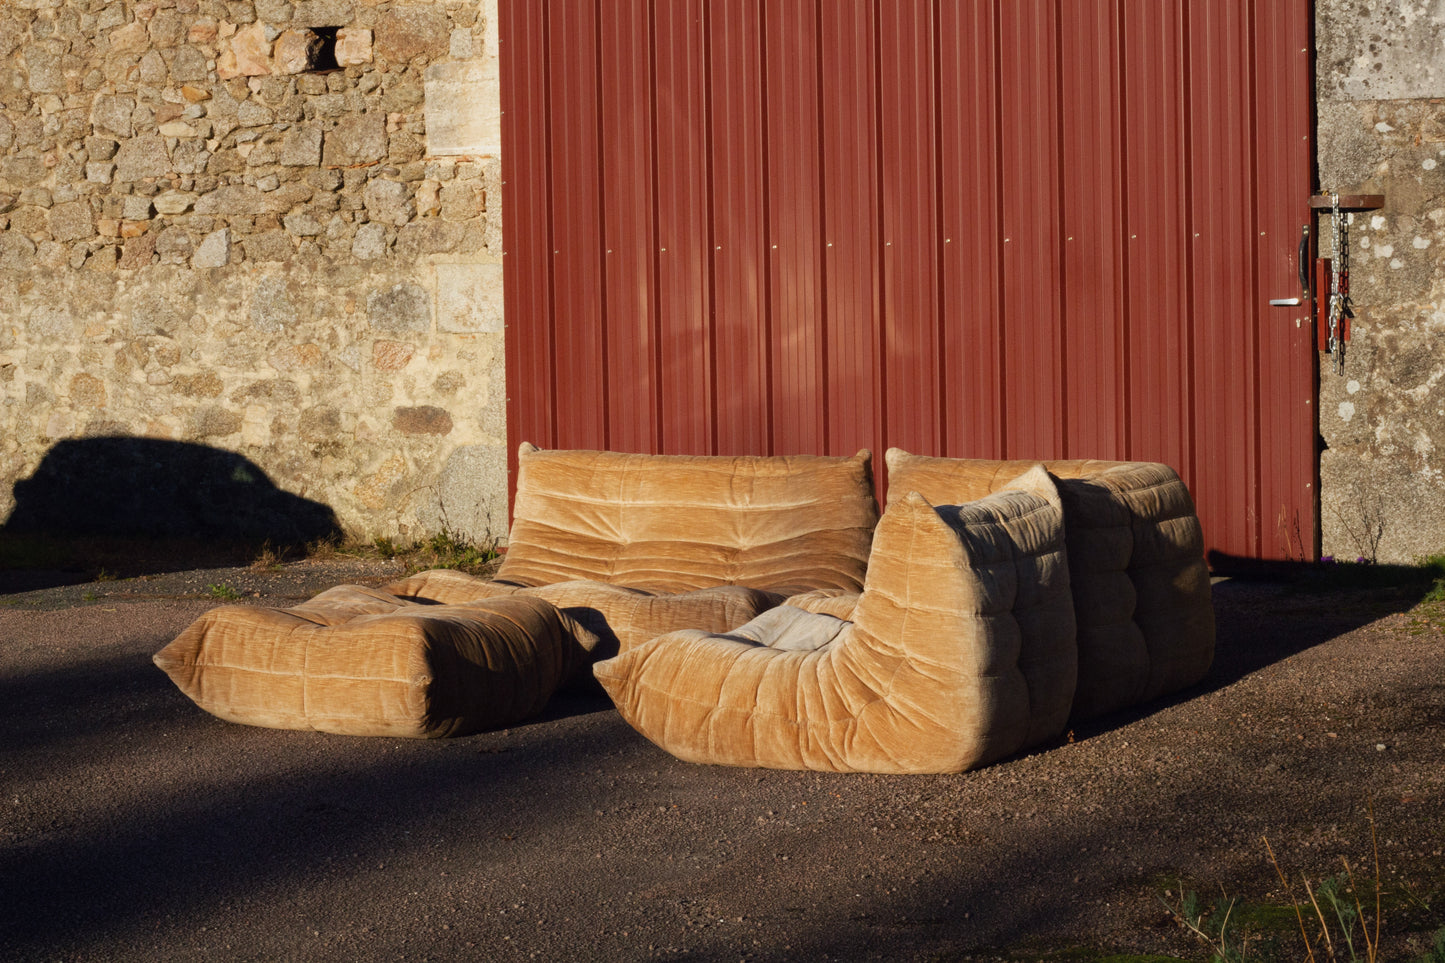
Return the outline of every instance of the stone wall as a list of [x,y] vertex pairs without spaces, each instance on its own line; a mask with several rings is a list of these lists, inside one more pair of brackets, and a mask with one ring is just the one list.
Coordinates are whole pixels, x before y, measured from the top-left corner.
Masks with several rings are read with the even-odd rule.
[[[1333,373],[1326,358],[1321,363],[1320,431],[1327,447],[1321,457],[1321,524],[1324,554],[1404,562],[1445,550],[1445,99],[1445,65],[1439,54],[1445,43],[1445,6],[1433,0],[1317,0],[1318,174],[1324,190],[1384,194],[1383,210],[1355,215],[1351,235],[1352,294],[1357,313],[1343,375]],[[1327,221],[1321,221],[1325,255],[1329,253]]]
[[494,3],[369,0],[8,0],[0,6],[0,396],[0,519],[14,509],[13,484],[32,476],[47,452],[61,440],[123,435],[192,443],[243,454],[284,490],[331,506],[344,527],[359,535],[414,536],[446,527],[478,539],[505,526],[505,441]]

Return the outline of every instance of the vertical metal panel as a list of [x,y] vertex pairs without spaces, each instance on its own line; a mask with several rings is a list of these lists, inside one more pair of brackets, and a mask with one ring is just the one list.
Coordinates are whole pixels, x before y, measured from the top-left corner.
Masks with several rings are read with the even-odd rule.
[[[653,175],[651,20],[646,3],[604,3],[598,5],[602,104],[602,179],[605,281],[602,299],[606,321],[606,392],[609,400],[607,435],[595,444],[624,451],[655,451],[660,443],[661,401],[657,335]],[[526,323],[526,319],[508,313],[514,325]],[[512,216],[504,215],[504,223],[511,225]]]
[[551,230],[554,315],[565,325],[567,350],[554,353],[558,396],[556,445],[572,449],[606,444],[607,399],[604,374],[603,275],[600,126],[596,8],[592,0],[558,0],[550,7],[546,55],[552,67],[547,124],[552,169]]
[[1309,331],[1264,305],[1294,291],[1294,249],[1310,186],[1309,0],[502,0],[509,415],[513,440],[674,452],[851,452],[863,446],[975,457],[1094,457],[1168,461],[1194,488],[1210,547],[1249,557],[1309,554],[1314,542],[1314,383]]
[[759,0],[716,0],[708,5],[710,20],[710,79],[713,183],[725,187],[712,193],[713,318],[716,331],[716,365],[718,384],[717,443],[720,453],[753,453],[768,450],[770,413],[767,284],[764,145],[763,32]]
[[825,383],[822,370],[825,321],[821,293],[822,246],[818,24],[813,3],[767,4],[765,13],[766,63],[767,200],[770,267],[769,284],[772,421],[772,450],[779,453],[816,452],[824,446]]
[[1311,326],[1305,311],[1267,307],[1268,299],[1293,297],[1299,290],[1298,240],[1302,226],[1311,223],[1306,199],[1298,189],[1299,170],[1308,170],[1315,152],[1308,125],[1301,125],[1296,118],[1313,114],[1309,88],[1290,79],[1310,75],[1309,4],[1256,1],[1252,8],[1253,58],[1250,65],[1256,85],[1251,136],[1252,158],[1258,181],[1255,212],[1258,241],[1255,262],[1260,374],[1258,394],[1261,538],[1256,552],[1268,557],[1313,558],[1317,531],[1316,383],[1314,366],[1297,359],[1315,357]]
[[828,418],[827,451],[849,454],[865,447],[874,448],[881,464],[876,427],[882,422],[883,392],[878,176],[878,120],[875,95],[876,43],[874,4],[868,0],[838,0],[821,4],[822,114],[822,189],[825,251],[823,297],[829,313],[826,359]]
[[1117,0],[1085,0],[1060,6],[1060,110],[1062,125],[1062,222],[1061,305],[1066,371],[1063,404],[1068,420],[1064,455],[1115,458],[1124,455],[1127,422],[1123,284],[1124,240],[1119,220],[1126,203],[1123,181],[1124,155],[1117,135],[1121,123],[1119,10]]
[[1058,457],[1064,453],[1064,435],[1069,413],[1064,404],[1063,384],[1068,376],[1063,363],[1060,177],[1057,29],[1054,5],[1050,0],[1016,0],[1002,4],[999,88],[1002,96],[999,147],[1002,172],[1002,250],[1005,383],[1001,397],[1009,420],[1004,453],[1009,457]]
[[882,443],[917,450],[939,450],[942,442],[942,423],[946,415],[939,390],[937,170],[936,166],[933,4],[925,0],[897,0],[879,5],[878,68],[883,288],[882,321],[885,333],[884,381],[886,388]]
[[1126,454],[1129,459],[1166,462],[1190,478],[1188,415],[1188,344],[1190,264],[1185,247],[1190,184],[1187,180],[1184,27],[1180,0],[1127,0],[1123,4],[1123,122],[1126,205],[1122,227],[1126,235],[1126,315],[1128,330],[1129,443]]
[[657,244],[656,264],[661,340],[660,376],[663,394],[662,448],[677,453],[709,453],[714,451],[715,371],[711,317],[710,184],[704,37],[705,0],[666,0],[655,4],[653,17],[655,71],[654,110]]
[[1196,3],[1190,19],[1192,172],[1199,189],[1192,194],[1190,213],[1193,231],[1189,248],[1195,281],[1191,308],[1196,319],[1192,345],[1198,410],[1208,414],[1195,425],[1197,466],[1193,479],[1200,509],[1232,545],[1257,545],[1259,530],[1255,452],[1256,372],[1258,360],[1254,331],[1253,251],[1255,246],[1250,118],[1252,113],[1246,5],[1236,2]]
[[549,238],[551,182],[546,124],[534,122],[548,115],[549,62],[545,40],[546,7],[538,3],[503,2],[499,9],[499,27],[508,49],[501,61],[503,135],[506,155],[503,180],[504,205],[503,240],[507,407],[510,446],[509,461],[515,469],[516,429],[522,429],[522,437],[544,446],[556,445],[555,407],[557,403],[552,352],[551,253]]
[[1000,128],[997,5],[989,3],[943,4],[939,8],[939,181],[942,257],[943,396],[948,416],[942,450],[982,457],[1003,457],[1007,410],[1000,402],[1004,382],[1003,329],[1001,273],[1001,163],[997,148]]

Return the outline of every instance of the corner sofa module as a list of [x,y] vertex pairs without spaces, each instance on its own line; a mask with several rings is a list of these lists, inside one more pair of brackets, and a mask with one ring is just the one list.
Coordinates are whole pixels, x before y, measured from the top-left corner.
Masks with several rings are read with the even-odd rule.
[[915,493],[891,502],[877,527],[866,582],[848,621],[784,605],[727,634],[690,630],[667,634],[596,664],[593,670],[627,721],[660,747],[686,761],[772,768],[891,773],[955,772],[979,766],[1060,735],[1066,722],[1075,688],[1074,619],[1065,557],[1063,511],[1055,485],[1040,466],[996,492],[966,505],[937,507]]
[[[1207,673],[1214,655],[1215,629],[1209,574],[1203,555],[1202,533],[1190,492],[1171,467],[1158,463],[1063,460],[1042,463],[1057,482],[1061,498],[1078,637],[1078,683],[1071,719],[1079,721],[1152,700],[1198,682]],[[886,453],[890,505],[916,491],[930,501],[952,503],[980,498],[1004,486],[1031,462],[923,457],[895,448]]]
[[583,450],[543,450],[524,442],[520,447],[514,514],[505,557],[493,581],[442,571],[425,572],[387,587],[393,594],[459,602],[510,594],[545,598],[602,636],[604,646],[615,652],[681,627],[724,632],[779,604],[785,596],[817,589],[856,592],[862,588],[877,513],[868,450],[852,456],[702,456],[633,454]]
[[416,737],[456,736],[512,724],[539,712],[559,685],[588,666],[598,639],[546,601],[528,598],[500,598],[459,605],[424,604],[360,586],[337,586],[290,610],[226,605],[205,614],[153,657],[156,664],[201,708],[227,721],[272,728],[309,729],[341,734]]

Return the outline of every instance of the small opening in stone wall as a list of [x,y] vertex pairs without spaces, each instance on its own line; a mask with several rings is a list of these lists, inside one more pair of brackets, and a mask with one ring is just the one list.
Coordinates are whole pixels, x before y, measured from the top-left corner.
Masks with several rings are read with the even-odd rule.
[[340,26],[320,26],[311,28],[320,40],[320,44],[313,57],[311,67],[312,71],[323,71],[339,69],[339,65],[336,54],[337,34]]

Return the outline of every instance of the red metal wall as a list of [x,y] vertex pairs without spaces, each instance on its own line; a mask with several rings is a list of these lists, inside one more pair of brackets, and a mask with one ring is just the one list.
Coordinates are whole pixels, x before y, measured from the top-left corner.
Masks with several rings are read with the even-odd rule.
[[501,0],[508,409],[510,440],[557,446],[686,453],[844,453],[889,447],[967,457],[1088,457],[1167,461],[1195,491],[1210,548],[1245,557],[1297,557],[1314,552],[1314,357],[1309,328],[1266,300],[1298,295],[1296,246],[1311,186],[1310,0]]

